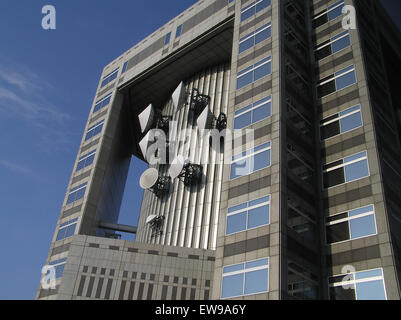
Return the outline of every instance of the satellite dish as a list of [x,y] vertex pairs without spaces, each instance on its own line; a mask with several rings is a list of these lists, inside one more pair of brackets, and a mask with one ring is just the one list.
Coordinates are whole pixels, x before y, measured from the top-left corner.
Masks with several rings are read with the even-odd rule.
[[140,178],[140,185],[142,189],[149,189],[153,187],[157,182],[159,177],[158,174],[158,170],[154,168],[149,168],[144,172]]
[[182,155],[178,155],[173,161],[170,167],[169,171],[169,175],[172,179],[176,179],[181,173],[183,169],[185,164],[185,160],[183,156]]
[[139,146],[141,150],[143,156],[146,160],[146,155],[149,144],[149,140],[150,132],[148,132],[144,138],[139,142]]
[[146,220],[146,224],[149,224],[153,222],[158,216],[154,214],[150,215],[149,215]]
[[208,106],[206,106],[197,119],[197,124],[199,129],[208,129],[212,126],[213,116]]
[[155,111],[152,104],[151,104],[140,114],[139,115],[139,120],[142,133],[146,132],[147,131],[153,126],[155,118]]
[[185,95],[186,94],[184,84],[185,83],[181,82],[172,95],[172,97],[173,103],[176,109],[179,110],[181,109],[184,103]]

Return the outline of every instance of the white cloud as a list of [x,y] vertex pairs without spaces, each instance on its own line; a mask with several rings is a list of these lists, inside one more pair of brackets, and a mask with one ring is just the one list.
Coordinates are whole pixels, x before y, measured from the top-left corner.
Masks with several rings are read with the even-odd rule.
[[8,170],[19,174],[28,175],[32,175],[33,173],[30,169],[24,166],[16,164],[17,163],[10,162],[6,160],[0,160],[0,165],[4,167]]

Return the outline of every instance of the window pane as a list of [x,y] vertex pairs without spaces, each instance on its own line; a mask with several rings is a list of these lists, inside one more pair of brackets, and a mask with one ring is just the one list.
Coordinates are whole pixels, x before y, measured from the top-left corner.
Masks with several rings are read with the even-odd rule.
[[341,76],[336,79],[336,86],[337,90],[340,90],[346,87],[356,83],[356,80],[355,71],[351,71],[353,72],[348,73],[345,75]]
[[266,8],[270,5],[270,0],[263,0],[263,1],[257,4],[256,7],[256,13]]
[[249,112],[235,118],[234,123],[234,128],[237,129],[241,129],[246,127],[250,125],[251,123],[251,112]]
[[329,21],[333,20],[338,17],[342,15],[342,9],[344,6],[345,5],[340,5],[340,6],[328,12],[328,17]]
[[237,214],[230,216],[227,217],[227,229],[226,234],[231,234],[243,231],[246,229],[246,210],[245,212]]
[[332,43],[332,52],[334,53],[338,52],[347,47],[350,46],[350,40],[349,36],[344,37]]
[[251,17],[255,14],[255,7],[253,7],[249,9],[241,14],[241,22]]
[[317,51],[315,53],[316,60],[320,60],[332,54],[332,50],[330,45],[326,45],[328,46],[324,47]]
[[375,221],[374,215],[369,215],[371,216],[368,216],[356,219],[350,221],[351,237],[351,239],[359,238],[362,237],[376,234],[376,230]]
[[243,42],[239,45],[239,53],[241,53],[247,50],[253,46],[254,44],[254,37],[251,37],[251,38]]
[[254,209],[248,211],[248,228],[254,228],[260,226],[265,225],[269,223],[269,211],[270,207],[271,206],[268,205]]
[[265,270],[260,270],[251,272],[247,272],[245,275],[245,294],[252,294],[264,292],[267,292],[268,286],[268,269],[263,269]]
[[267,150],[267,151],[257,154],[252,158],[254,159],[253,168],[253,170],[251,166],[251,171],[256,171],[269,166],[270,164],[270,150]]
[[355,280],[359,280],[364,279],[375,277],[382,277],[383,275],[382,270],[380,269],[373,269],[375,270],[371,270],[358,272],[355,274]]
[[253,115],[253,119],[252,122],[254,123],[261,120],[266,118],[270,116],[271,114],[271,104],[269,103],[267,103],[263,105],[252,111]]
[[322,127],[321,128],[321,136],[323,140],[337,135],[341,133],[340,130],[340,122],[338,121],[336,121]]
[[353,289],[345,289],[341,286],[336,286],[338,287],[331,287],[330,290],[330,296],[331,300],[356,300],[355,290]]
[[383,282],[382,280],[376,280],[378,281],[373,281],[361,283],[356,283],[357,300],[386,300],[385,292]]
[[55,267],[56,271],[56,278],[58,278],[62,277],[65,265],[66,264],[61,264],[63,265],[59,265]]
[[227,298],[232,297],[239,296],[243,295],[243,274],[240,274],[236,275],[223,277],[222,286],[222,298]]
[[333,187],[337,185],[341,184],[345,182],[344,170],[343,168],[339,168],[335,170],[333,170],[324,174],[324,187],[327,188]]
[[313,28],[317,28],[328,22],[328,15],[326,14],[323,15],[313,21],[313,25],[312,23]]
[[329,226],[326,227],[326,231],[327,243],[329,244],[348,240],[350,239],[349,228],[348,222],[344,222],[342,223],[336,224]]
[[270,38],[271,34],[271,28],[268,28],[255,35],[255,45],[269,38]]
[[336,87],[335,82],[334,80],[318,87],[318,97],[320,98],[330,94],[336,91]]
[[270,62],[263,65],[261,66],[256,69],[255,68],[254,75],[254,81],[256,81],[270,74],[271,72],[271,64]]
[[341,126],[341,131],[342,133],[350,131],[361,126],[362,126],[362,117],[360,112],[359,112],[357,113],[356,113],[347,117],[343,118],[340,120]]
[[237,90],[242,88],[252,83],[253,79],[252,77],[253,73],[254,72],[250,72],[242,76],[237,79]]
[[367,160],[363,160],[363,161],[358,162],[348,165],[345,166],[345,168],[346,182],[350,182],[353,181],[369,176],[369,172],[368,167]]
[[234,179],[241,176],[248,175],[250,172],[250,166],[253,161],[252,161],[248,158],[234,163],[231,166],[231,179]]
[[268,266],[269,263],[269,259],[267,258],[268,259],[264,259],[248,262],[246,263],[245,268],[248,269],[249,269],[262,266]]
[[65,228],[61,229],[60,229],[57,235],[56,240],[57,241],[61,240],[65,238],[65,234],[66,230]]

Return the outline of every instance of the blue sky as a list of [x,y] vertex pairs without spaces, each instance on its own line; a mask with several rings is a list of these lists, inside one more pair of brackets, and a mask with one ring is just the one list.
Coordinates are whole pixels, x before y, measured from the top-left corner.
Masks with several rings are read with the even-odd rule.
[[[113,1],[77,0],[61,1],[1,0],[0,13],[0,192],[2,224],[0,236],[0,299],[33,299],[39,283],[41,269],[46,259],[50,244],[92,102],[103,67],[135,44],[193,4],[196,0],[150,1],[139,1],[117,0]],[[133,163],[137,169],[130,171],[120,222],[136,225],[142,192],[138,187],[139,176],[146,166],[138,160]],[[41,8],[47,4],[55,5],[57,15],[57,30],[47,32],[41,28]]]
[[[1,0],[0,12],[0,194],[2,223],[0,237],[0,299],[33,299],[39,284],[40,272],[45,261],[86,122],[102,69],[108,63],[148,35],[193,4],[196,0],[156,0],[150,1],[106,0],[73,0],[63,1]],[[132,164],[136,169],[130,171],[125,197],[120,216],[120,223],[136,225],[142,192],[138,185],[139,176],[145,169],[145,165],[137,160]],[[47,32],[41,28],[41,8],[47,4],[55,5],[57,12],[57,30]],[[399,6],[398,0],[384,0],[386,4]],[[399,15],[400,11],[396,9],[393,14]]]

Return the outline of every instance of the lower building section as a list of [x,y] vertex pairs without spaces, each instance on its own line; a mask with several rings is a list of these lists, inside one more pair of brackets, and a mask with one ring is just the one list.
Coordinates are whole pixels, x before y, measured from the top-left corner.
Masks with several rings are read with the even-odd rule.
[[77,235],[72,240],[68,257],[62,269],[56,267],[56,276],[62,276],[55,289],[40,290],[38,299],[64,300],[89,299],[112,300],[208,300],[212,286],[215,258],[215,251],[154,245],[88,236]]

